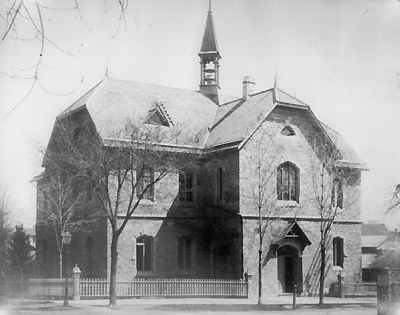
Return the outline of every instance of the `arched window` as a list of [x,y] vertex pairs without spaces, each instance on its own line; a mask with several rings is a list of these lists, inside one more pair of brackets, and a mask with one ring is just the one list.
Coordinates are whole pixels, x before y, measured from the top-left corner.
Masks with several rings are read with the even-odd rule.
[[300,185],[300,180],[299,169],[293,164],[289,162],[285,162],[278,167],[277,172],[277,196],[278,200],[291,200],[299,202],[300,190],[299,183]]
[[216,201],[222,201],[223,197],[223,170],[221,167],[217,169],[216,178]]
[[344,262],[344,256],[345,258],[344,251],[344,242],[343,238],[337,237],[336,236],[333,240],[333,266],[339,266],[343,268]]
[[153,238],[148,236],[142,236],[137,238],[136,245],[136,265],[137,271],[152,271],[153,249]]

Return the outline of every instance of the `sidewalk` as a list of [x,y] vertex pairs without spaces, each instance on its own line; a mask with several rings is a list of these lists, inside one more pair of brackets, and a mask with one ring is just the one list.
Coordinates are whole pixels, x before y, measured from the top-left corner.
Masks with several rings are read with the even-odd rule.
[[[257,297],[250,297],[249,299],[245,299],[197,298],[157,298],[153,299],[149,298],[141,299],[118,299],[117,301],[118,305],[132,305],[136,306],[153,305],[222,305],[253,305],[257,304]],[[339,307],[342,306],[351,306],[364,308],[376,307],[377,298],[342,298],[324,297],[324,305],[326,306],[330,305]],[[269,305],[292,306],[293,302],[293,298],[292,294],[287,296],[268,296],[262,298],[262,304]],[[319,302],[319,297],[296,297],[296,306],[317,306]],[[97,300],[89,300],[69,301],[70,305],[109,305],[109,299],[99,299]],[[55,303],[62,303],[62,301],[51,301]]]
[[[292,294],[287,296],[267,296],[262,299],[262,306],[257,306],[257,297],[252,297],[248,299],[221,299],[217,298],[213,299],[209,298],[187,299],[172,298],[166,299],[119,299],[117,302],[119,309],[143,310],[172,311],[231,311],[235,310],[248,311],[267,310],[282,311],[292,309],[293,298]],[[296,308],[301,310],[317,310],[321,308],[352,309],[359,309],[376,308],[376,298],[343,298],[343,299],[328,297],[324,297],[324,305],[321,307],[318,304],[319,300],[318,297],[296,297]],[[9,300],[8,306],[15,310],[22,310],[24,309],[48,311],[55,310],[53,311],[62,310],[63,300],[40,301],[38,300],[27,300],[23,301],[13,300]],[[70,300],[69,303],[70,308],[82,311],[92,309],[98,309],[108,305],[109,303],[108,299],[102,299],[98,300],[82,300],[78,301]]]

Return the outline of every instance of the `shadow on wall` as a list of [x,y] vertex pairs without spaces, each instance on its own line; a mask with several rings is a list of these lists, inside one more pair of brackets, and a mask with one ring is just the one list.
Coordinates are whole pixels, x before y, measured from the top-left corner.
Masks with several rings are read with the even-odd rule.
[[[321,245],[319,244],[316,250],[309,268],[305,277],[304,286],[305,289],[303,293],[307,296],[314,296],[319,294],[319,286],[321,266]],[[326,250],[327,252],[325,256],[325,270],[324,279],[325,281],[331,266],[328,263],[330,256],[328,252],[328,247]],[[326,244],[330,244],[331,237],[329,236],[328,240],[327,240]]]

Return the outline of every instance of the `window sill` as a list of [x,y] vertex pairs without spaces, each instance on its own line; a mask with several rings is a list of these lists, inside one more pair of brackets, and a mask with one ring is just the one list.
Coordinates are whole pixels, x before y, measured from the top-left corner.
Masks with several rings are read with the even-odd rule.
[[281,207],[295,207],[299,206],[299,202],[298,204],[297,201],[291,200],[277,200],[276,205],[276,206]]

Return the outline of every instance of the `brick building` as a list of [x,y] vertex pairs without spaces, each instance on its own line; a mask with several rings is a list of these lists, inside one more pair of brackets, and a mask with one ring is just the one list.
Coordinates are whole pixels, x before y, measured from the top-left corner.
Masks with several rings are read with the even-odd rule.
[[[188,133],[198,133],[198,142],[189,144],[207,159],[215,159],[213,169],[205,168],[196,173],[171,174],[152,187],[151,196],[143,200],[119,239],[118,278],[127,280],[138,277],[181,278],[242,278],[246,272],[258,276],[258,252],[257,229],[259,217],[255,200],[254,188],[258,182],[253,171],[263,168],[270,179],[264,183],[264,190],[269,197],[269,207],[278,210],[274,216],[267,216],[273,223],[266,233],[263,250],[263,292],[269,294],[292,291],[295,283],[300,293],[315,294],[318,290],[318,282],[320,261],[319,242],[320,219],[314,196],[311,160],[320,157],[313,144],[317,138],[329,141],[329,149],[339,153],[335,161],[337,167],[352,172],[352,177],[334,188],[330,200],[339,211],[331,230],[327,254],[326,287],[336,279],[335,266],[345,269],[347,279],[359,280],[361,273],[361,243],[360,192],[361,171],[367,167],[345,142],[341,136],[317,119],[308,105],[278,88],[276,84],[271,88],[255,92],[255,83],[251,77],[244,77],[242,97],[225,102],[220,94],[219,67],[220,56],[211,11],[209,11],[200,53],[200,91],[191,91],[120,80],[107,77],[58,116],[56,122],[68,116],[77,124],[90,124],[106,145],[112,136],[110,132],[112,126],[122,125],[126,118],[144,119],[143,123],[157,125],[167,129],[173,125],[186,124]],[[83,277],[109,277],[110,255],[110,231],[107,220],[99,220],[89,233],[75,233],[70,244],[71,260],[81,268]],[[37,248],[38,276],[55,277],[58,273],[58,253],[49,227],[37,224]],[[83,202],[82,211],[88,212],[98,207],[96,198],[92,197]],[[38,180],[38,191],[44,191],[48,185],[46,170]],[[260,157],[260,148],[264,149],[259,165],[254,165],[255,157]],[[43,193],[38,193],[38,205],[43,204]],[[38,218],[42,215],[38,206]],[[254,293],[257,284],[254,280]],[[329,178],[331,184],[336,180]]]

